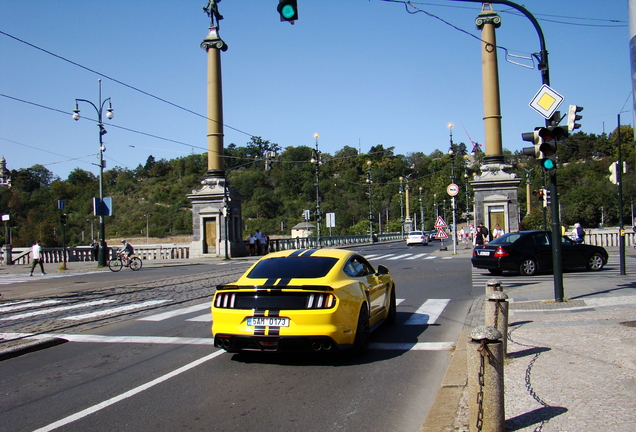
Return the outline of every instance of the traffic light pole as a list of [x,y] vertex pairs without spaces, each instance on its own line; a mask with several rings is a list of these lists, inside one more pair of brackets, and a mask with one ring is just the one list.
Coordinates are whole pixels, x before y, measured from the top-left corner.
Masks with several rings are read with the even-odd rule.
[[556,173],[554,172],[549,174],[550,182],[550,192],[551,202],[550,206],[552,215],[551,228],[552,255],[553,263],[554,287],[554,300],[561,303],[564,299],[564,294],[561,257],[562,257],[561,248],[562,237],[559,219],[559,207],[557,189]]
[[620,267],[620,275],[626,275],[625,254],[625,236],[623,214],[622,178],[623,168],[621,145],[620,128],[621,125],[620,112],[617,117],[618,122],[617,131],[618,159],[617,169],[616,171],[618,187],[619,224],[619,245]]

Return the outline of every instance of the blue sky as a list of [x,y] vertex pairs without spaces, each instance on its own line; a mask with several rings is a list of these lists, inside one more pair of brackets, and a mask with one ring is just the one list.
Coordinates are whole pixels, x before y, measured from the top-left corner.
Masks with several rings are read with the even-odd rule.
[[[402,3],[375,0],[299,0],[299,19],[294,26],[278,20],[277,0],[223,0],[218,6],[224,16],[219,33],[230,48],[222,54],[225,144],[245,145],[255,135],[281,146],[314,146],[314,133],[319,133],[320,150],[332,154],[346,145],[366,151],[379,143],[400,153],[447,151],[449,138],[448,122],[454,123],[454,142],[484,141],[480,35],[474,23],[482,4],[442,0],[413,1],[414,7],[427,13],[410,14]],[[76,97],[98,103],[98,78],[102,78],[102,98],[111,98],[116,118],[104,121],[108,132],[105,137],[107,168],[118,166],[133,169],[151,156],[168,159],[206,151],[206,53],[199,47],[208,32],[209,19],[202,9],[205,0],[65,0],[0,0],[0,95],[0,156],[6,157],[9,170],[41,164],[63,179],[76,167],[97,173],[98,133],[95,111],[89,104],[79,104],[83,119],[76,122],[71,119]],[[565,97],[561,110],[565,114],[570,103],[585,107],[581,130],[588,133],[610,132],[617,126],[617,114],[623,110],[622,122],[632,124],[627,0],[558,0],[524,0],[523,5],[540,21],[549,54],[551,87]],[[539,71],[507,63],[503,49],[499,50],[503,146],[512,152],[530,144],[522,142],[521,134],[544,124],[544,119],[527,105],[542,85]],[[494,4],[503,21],[497,32],[497,43],[511,54],[527,56],[540,50],[537,33],[528,19],[505,6]]]

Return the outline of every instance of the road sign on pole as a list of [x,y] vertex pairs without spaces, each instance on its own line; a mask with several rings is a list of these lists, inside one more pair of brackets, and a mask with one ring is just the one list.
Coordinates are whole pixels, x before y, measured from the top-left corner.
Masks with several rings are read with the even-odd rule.
[[435,238],[438,239],[447,239],[448,237],[448,236],[444,230],[444,229],[440,227],[438,230]]
[[545,83],[537,93],[529,104],[529,106],[547,119],[550,119],[565,98],[547,85]]
[[452,197],[456,196],[459,192],[459,187],[457,184],[451,183],[452,184],[448,185],[447,190],[448,195],[452,196]]
[[447,225],[442,217],[443,216],[438,216],[437,220],[434,226],[436,228],[446,228],[447,226]]

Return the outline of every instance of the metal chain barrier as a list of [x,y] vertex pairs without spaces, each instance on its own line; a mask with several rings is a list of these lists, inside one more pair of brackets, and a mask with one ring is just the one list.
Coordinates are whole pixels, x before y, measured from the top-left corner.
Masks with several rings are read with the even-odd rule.
[[480,364],[478,376],[479,389],[477,393],[477,419],[475,424],[477,431],[481,431],[483,426],[483,389],[484,385],[485,363],[485,358],[487,349],[485,340],[482,340],[481,344],[478,350],[480,354]]
[[[546,402],[537,395],[532,385],[532,368],[542,352],[536,352],[533,357],[530,361],[526,369],[525,374],[525,387],[528,392],[533,399],[544,407],[548,408],[552,406]],[[542,348],[540,347],[526,344],[516,341],[512,339],[512,333],[523,325],[523,323],[517,327],[513,328],[508,334],[508,340],[511,342],[523,347],[534,349]],[[549,419],[544,419],[534,430],[534,432],[540,432],[543,428],[543,426],[549,422]]]

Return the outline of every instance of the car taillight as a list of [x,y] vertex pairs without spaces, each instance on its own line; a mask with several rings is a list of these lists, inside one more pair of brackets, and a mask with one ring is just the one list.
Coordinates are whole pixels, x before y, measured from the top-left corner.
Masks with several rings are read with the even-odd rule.
[[319,293],[313,294],[313,293],[308,296],[306,307],[308,309],[327,309],[333,307],[335,304],[335,297],[331,294],[327,294]]
[[502,247],[498,247],[494,254],[495,257],[504,257],[509,255],[509,253]]

